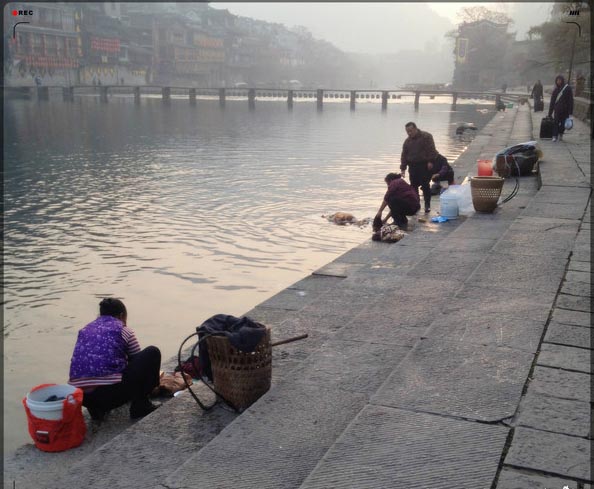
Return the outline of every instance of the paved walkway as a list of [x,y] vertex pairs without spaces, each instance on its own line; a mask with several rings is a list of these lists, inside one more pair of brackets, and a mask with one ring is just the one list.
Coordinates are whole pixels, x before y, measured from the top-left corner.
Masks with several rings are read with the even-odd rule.
[[[395,245],[367,241],[246,314],[272,326],[276,340],[307,332],[310,339],[274,348],[273,389],[240,416],[220,407],[204,415],[186,392],[73,465],[56,473],[43,487],[134,488],[397,488],[572,489],[591,489],[589,404],[591,372],[590,367],[590,151],[589,128],[578,121],[564,143],[542,142],[545,156],[540,168],[541,189],[537,177],[522,177],[519,195],[492,214],[479,214],[442,224],[418,223],[413,233]],[[532,139],[542,116],[523,107],[496,115],[456,164],[457,174],[475,170],[475,161],[513,143]],[[503,194],[511,192],[514,180],[507,180]],[[59,460],[61,454],[41,454]]]

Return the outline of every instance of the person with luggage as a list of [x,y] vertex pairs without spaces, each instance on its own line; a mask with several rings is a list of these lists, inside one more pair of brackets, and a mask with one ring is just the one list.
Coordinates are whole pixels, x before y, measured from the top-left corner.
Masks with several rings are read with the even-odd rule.
[[92,419],[101,420],[110,411],[130,401],[130,417],[134,419],[144,417],[158,407],[150,402],[149,394],[159,385],[161,354],[158,348],[150,346],[142,350],[136,338],[134,331],[127,326],[127,310],[122,301],[114,298],[106,298],[101,301],[99,307],[100,316],[79,331],[70,366],[70,379],[68,383],[83,390],[83,404],[88,410]]
[[562,75],[558,75],[555,80],[555,87],[552,93],[548,113],[549,119],[554,113],[553,123],[552,142],[562,141],[565,128],[565,123],[566,119],[571,118],[573,111],[573,94],[571,88]]
[[404,178],[408,166],[410,174],[410,184],[418,196],[419,194],[418,187],[422,188],[425,206],[425,214],[430,212],[431,193],[430,189],[431,171],[432,166],[438,154],[434,142],[433,137],[430,133],[420,130],[414,122],[409,122],[404,126],[408,136],[403,145],[400,169]]
[[544,109],[543,94],[543,87],[540,80],[538,80],[533,87],[531,93],[531,98],[533,98],[534,110],[536,112],[542,111]]
[[[407,216],[411,216],[420,210],[420,202],[418,192],[402,178],[402,174],[389,173],[384,180],[388,187],[386,194],[385,194],[381,205],[374,219],[374,231],[380,229],[382,224],[385,224],[391,216],[395,224],[405,231],[408,223]],[[382,220],[382,211],[388,206],[390,211],[386,217]]]

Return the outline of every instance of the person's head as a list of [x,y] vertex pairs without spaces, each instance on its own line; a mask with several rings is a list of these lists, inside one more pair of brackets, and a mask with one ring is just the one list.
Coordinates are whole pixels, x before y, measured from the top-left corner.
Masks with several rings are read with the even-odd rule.
[[125,325],[127,318],[127,312],[126,308],[124,304],[121,300],[113,298],[105,298],[100,302],[99,307],[101,316],[111,316],[115,318],[120,319]]
[[405,129],[409,137],[413,137],[414,138],[418,132],[418,128],[414,122],[409,122],[405,124]]
[[558,87],[562,87],[565,83],[564,77],[562,75],[558,75],[555,79],[555,85]]
[[388,185],[394,180],[402,178],[400,173],[390,173],[388,174],[387,174],[384,180],[387,185]]

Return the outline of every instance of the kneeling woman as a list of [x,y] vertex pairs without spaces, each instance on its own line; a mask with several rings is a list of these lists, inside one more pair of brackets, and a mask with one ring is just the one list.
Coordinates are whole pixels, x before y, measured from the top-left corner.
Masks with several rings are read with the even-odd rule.
[[142,418],[158,407],[149,402],[149,394],[159,383],[161,356],[159,349],[153,346],[141,350],[133,330],[127,327],[127,313],[125,305],[119,299],[107,298],[100,302],[100,316],[79,331],[71,362],[69,384],[82,389],[84,393],[83,404],[89,411],[92,419],[101,420],[107,412],[130,401],[130,418]]
[[[411,216],[417,213],[420,209],[420,202],[419,197],[414,188],[401,178],[401,174],[390,173],[384,178],[388,188],[374,221],[374,228],[377,222],[386,223],[390,215],[393,219],[395,224],[405,231],[408,223],[407,216]],[[387,205],[390,210],[386,218],[382,220],[382,213]]]

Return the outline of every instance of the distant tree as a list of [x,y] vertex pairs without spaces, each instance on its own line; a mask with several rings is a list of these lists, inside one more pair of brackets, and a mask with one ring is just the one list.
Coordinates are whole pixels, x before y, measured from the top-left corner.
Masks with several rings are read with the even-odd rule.
[[[544,41],[550,60],[546,63],[552,65],[556,71],[568,68],[574,36],[576,36],[574,60],[574,69],[586,68],[590,60],[590,22],[591,14],[589,6],[581,2],[570,2],[568,3],[555,3],[552,10],[551,20],[540,25],[531,27],[528,33],[530,38],[538,38]],[[569,16],[569,11],[579,11],[579,16]],[[580,25],[580,29],[574,24],[569,22],[575,22]],[[581,29],[581,36],[577,35]]]
[[512,24],[513,20],[505,13],[491,10],[483,6],[474,6],[472,7],[465,7],[459,10],[457,14],[461,21],[469,23],[483,20],[487,20],[495,23],[504,24]]

